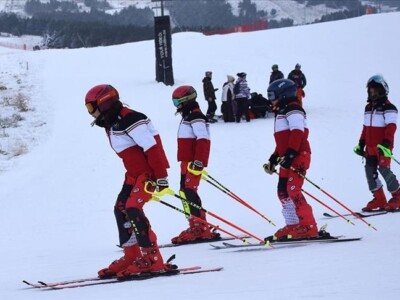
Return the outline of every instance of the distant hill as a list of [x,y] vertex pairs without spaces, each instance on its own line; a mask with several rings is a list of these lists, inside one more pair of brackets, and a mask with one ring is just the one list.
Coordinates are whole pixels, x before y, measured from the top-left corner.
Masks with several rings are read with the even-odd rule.
[[[153,2],[149,0],[0,0],[0,12],[5,12],[0,15],[0,31],[18,36],[25,35],[43,36],[43,41],[39,47],[50,48],[73,48],[103,46],[154,39],[154,16],[161,16],[160,2]],[[245,26],[252,25],[251,30],[269,29],[337,20],[356,17],[363,15],[368,11],[374,13],[399,9],[388,5],[394,0],[251,0],[230,0],[224,1],[198,0],[165,0],[164,10],[166,15],[171,10],[172,32],[189,31],[202,32],[206,34],[214,33],[244,31]],[[367,5],[375,6],[371,10]],[[15,14],[26,17],[18,18]],[[258,21],[262,26],[255,25]],[[395,2],[400,6],[400,0]]]
[[[310,5],[314,3],[323,2],[318,0],[309,1],[305,0],[252,0],[258,10],[265,10],[268,14],[268,18],[274,20],[289,18],[293,20],[294,25],[298,25],[311,23],[320,18],[324,15],[344,10],[343,4],[344,0],[331,0],[329,7],[324,4]],[[148,0],[106,0],[112,8],[107,11],[112,14],[114,12],[133,5],[139,8],[149,7],[154,9],[156,15],[161,13],[158,7],[159,3]],[[21,15],[25,15],[24,6],[27,0],[0,0],[0,12],[13,12]],[[363,5],[370,4],[375,6],[380,5],[380,9],[384,11],[394,10],[393,7],[400,7],[400,1],[396,0],[362,0]],[[57,0],[60,1],[67,1],[76,3],[82,11],[89,9],[85,4],[85,0]],[[238,13],[238,5],[243,0],[228,0],[233,9],[233,13]],[[48,3],[50,0],[38,0],[43,3]]]

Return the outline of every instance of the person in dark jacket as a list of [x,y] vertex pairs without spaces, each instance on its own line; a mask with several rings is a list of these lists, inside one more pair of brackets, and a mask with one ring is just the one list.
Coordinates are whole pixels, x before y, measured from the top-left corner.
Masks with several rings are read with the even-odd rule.
[[304,87],[306,86],[307,82],[306,78],[304,74],[301,70],[301,66],[298,62],[295,66],[294,70],[293,70],[289,73],[288,78],[289,79],[296,83],[297,89],[297,96],[301,105],[302,105],[302,101],[305,96]]
[[212,82],[212,73],[211,71],[207,71],[206,73],[205,71],[205,76],[202,81],[203,83],[203,89],[205,100],[206,100],[208,104],[208,108],[206,113],[206,117],[208,118],[210,122],[215,122],[217,121],[214,117],[217,109],[215,92],[219,89],[217,88],[215,89]]
[[279,66],[277,64],[273,64],[272,67],[272,72],[271,72],[269,84],[270,84],[274,81],[279,79],[283,79],[284,78],[284,74],[279,70]]

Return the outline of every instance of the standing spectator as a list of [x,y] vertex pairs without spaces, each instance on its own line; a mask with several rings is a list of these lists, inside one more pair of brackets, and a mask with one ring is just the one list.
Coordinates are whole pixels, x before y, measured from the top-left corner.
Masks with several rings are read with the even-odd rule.
[[280,165],[277,191],[278,197],[282,205],[282,211],[286,226],[278,230],[271,238],[273,240],[284,240],[289,238],[300,239],[315,237],[319,235],[317,226],[311,206],[307,202],[301,190],[305,179],[300,175],[305,176],[310,165],[311,157],[311,149],[308,139],[309,131],[306,121],[306,114],[303,108],[299,104],[296,94],[296,86],[293,81],[286,79],[279,79],[268,86],[268,98],[275,107],[276,115],[275,113],[274,135],[276,146],[274,151],[270,157],[268,163],[264,164],[264,170],[269,174],[276,172],[275,166]]
[[92,123],[104,128],[109,141],[112,148],[122,160],[126,170],[123,185],[115,203],[114,212],[119,233],[119,240],[124,252],[124,256],[98,272],[100,278],[115,276],[122,278],[142,273],[155,272],[165,272],[172,266],[164,263],[157,242],[157,237],[151,228],[150,223],[143,211],[143,205],[151,199],[151,195],[145,191],[146,185],[154,186],[158,192],[168,188],[167,171],[169,165],[162,144],[160,136],[147,116],[124,106],[120,101],[118,91],[110,85],[104,84],[93,87],[88,92],[84,101],[88,111],[96,120]]
[[223,85],[221,100],[222,102],[221,109],[223,116],[224,122],[235,122],[235,117],[233,113],[233,101],[234,95],[233,91],[235,78],[231,75],[227,75],[227,83],[226,81]]
[[301,70],[301,66],[298,62],[295,66],[295,69],[290,72],[288,76],[288,80],[289,79],[296,83],[297,89],[297,96],[301,106],[302,104],[302,100],[305,96],[304,87],[305,87],[307,83],[306,78],[304,74]]
[[277,64],[273,64],[272,67],[272,72],[271,72],[269,84],[270,84],[274,81],[279,79],[283,79],[284,78],[284,74],[280,71],[278,66]]
[[[359,155],[365,157],[366,162],[365,167],[365,172],[369,188],[373,195],[373,199],[361,210],[368,212],[376,210],[381,210],[394,211],[400,209],[400,188],[398,180],[390,168],[391,158],[391,152],[394,146],[394,138],[397,127],[397,121],[398,109],[388,99],[389,88],[384,78],[380,75],[375,75],[370,78],[367,83],[367,88],[368,98],[364,114],[364,122],[359,144],[354,148],[354,152]],[[378,171],[386,182],[386,186],[392,197],[387,204],[385,193],[383,190],[383,186],[379,178]]]
[[173,244],[183,244],[201,240],[214,240],[219,239],[220,235],[212,230],[206,223],[200,221],[199,219],[206,221],[206,216],[204,211],[196,208],[186,202],[201,206],[202,202],[197,191],[200,183],[203,170],[208,164],[211,143],[210,138],[209,124],[206,116],[202,113],[196,100],[197,96],[195,89],[191,86],[180,86],[173,92],[172,97],[173,103],[179,113],[183,116],[178,129],[178,145],[177,158],[181,163],[181,171],[180,196],[187,201],[182,201],[185,211],[192,216],[196,216],[198,218],[188,217],[189,227],[171,240]]
[[209,122],[213,123],[217,121],[214,117],[217,109],[215,91],[219,90],[214,88],[212,81],[212,73],[211,71],[207,71],[206,73],[205,71],[205,76],[202,81],[203,83],[203,89],[205,100],[206,100],[208,104],[208,108],[206,114],[207,119],[208,117]]
[[247,122],[250,122],[249,105],[249,101],[251,98],[250,89],[248,86],[246,78],[247,76],[246,72],[237,73],[238,77],[234,87],[235,100],[237,105],[236,120],[237,123],[240,123],[242,115],[244,114]]

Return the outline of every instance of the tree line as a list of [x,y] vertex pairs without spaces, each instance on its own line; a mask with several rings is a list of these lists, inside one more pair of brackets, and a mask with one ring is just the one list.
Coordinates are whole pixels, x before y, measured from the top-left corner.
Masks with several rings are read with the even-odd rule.
[[[22,17],[15,14],[0,13],[0,31],[7,32],[17,36],[25,34],[43,36],[43,46],[50,48],[72,48],[102,46],[112,45],[145,40],[150,40],[154,38],[154,12],[149,8],[138,8],[130,6],[112,14],[106,11],[112,9],[106,0],[84,0],[85,6],[90,8],[86,11],[82,11],[75,2],[56,0],[51,0],[47,3],[42,3],[38,0],[28,0],[25,5],[25,13],[30,17]],[[238,7],[238,14],[233,14],[233,8],[228,2],[219,0],[200,0],[194,1],[180,0],[164,1],[165,7],[169,14],[173,25],[172,32],[187,31],[193,31],[202,32],[241,25],[261,20],[268,20],[275,15],[277,11],[271,10],[270,12],[257,10],[256,5],[250,0],[241,0]],[[345,12],[330,14],[315,22],[322,22],[356,16],[366,10],[359,0],[341,0],[341,5],[346,5],[347,9]],[[269,20],[269,28],[293,26],[293,20],[289,18],[278,20]],[[335,1],[327,0],[294,0],[300,3],[311,3],[331,5]]]

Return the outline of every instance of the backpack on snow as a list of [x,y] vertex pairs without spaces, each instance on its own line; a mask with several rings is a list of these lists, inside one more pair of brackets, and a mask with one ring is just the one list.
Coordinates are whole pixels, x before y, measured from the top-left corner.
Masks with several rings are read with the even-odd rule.
[[240,90],[240,82],[236,82],[234,86],[233,91],[235,95],[239,94]]

